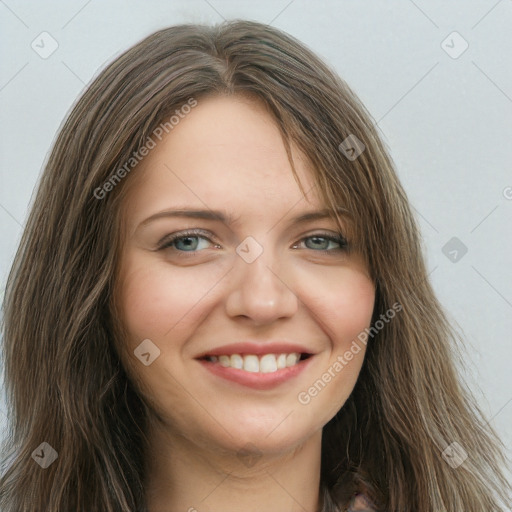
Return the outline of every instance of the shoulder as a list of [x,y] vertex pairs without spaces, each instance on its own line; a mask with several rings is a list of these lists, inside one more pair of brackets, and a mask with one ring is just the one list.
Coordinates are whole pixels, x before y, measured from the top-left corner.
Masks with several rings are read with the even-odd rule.
[[361,494],[356,494],[353,498],[350,503],[349,507],[346,512],[374,512],[376,510],[371,502],[367,499],[365,495]]

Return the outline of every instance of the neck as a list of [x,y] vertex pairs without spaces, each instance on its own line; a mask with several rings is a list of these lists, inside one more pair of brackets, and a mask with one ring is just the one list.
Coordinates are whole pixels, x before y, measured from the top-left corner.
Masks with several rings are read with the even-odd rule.
[[147,464],[146,483],[148,512],[238,512],[242,510],[246,512],[318,512],[320,508],[319,498],[321,450],[321,430],[302,443],[283,453],[258,453],[253,456],[238,452],[200,447],[194,441],[175,435],[161,425],[154,424],[150,429],[150,449],[146,460]]

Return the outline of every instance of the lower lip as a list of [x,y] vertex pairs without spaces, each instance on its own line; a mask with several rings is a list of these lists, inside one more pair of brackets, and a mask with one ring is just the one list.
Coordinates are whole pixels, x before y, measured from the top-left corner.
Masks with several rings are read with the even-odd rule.
[[251,372],[229,367],[225,367],[217,363],[213,363],[205,360],[197,360],[206,369],[213,374],[224,379],[253,389],[264,390],[273,388],[296,377],[308,367],[314,356],[310,356],[309,358],[301,361],[294,366],[281,369],[269,373]]

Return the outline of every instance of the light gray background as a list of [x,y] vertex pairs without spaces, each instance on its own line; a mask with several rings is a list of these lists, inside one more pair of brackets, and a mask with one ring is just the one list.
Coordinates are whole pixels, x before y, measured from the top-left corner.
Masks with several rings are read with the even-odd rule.
[[[67,111],[85,86],[105,64],[133,44],[159,28],[183,22],[215,22],[232,18],[246,18],[268,23],[297,37],[320,55],[349,83],[372,113],[393,156],[400,177],[414,207],[424,237],[425,251],[433,285],[453,322],[460,327],[467,340],[467,363],[464,370],[483,410],[508,447],[512,447],[512,373],[510,369],[512,318],[511,234],[512,214],[512,30],[512,0],[434,1],[419,0],[369,1],[326,1],[286,0],[240,1],[217,0],[167,1],[68,0],[39,2],[35,1],[0,0],[0,109],[2,116],[0,139],[0,221],[3,233],[0,239],[0,276],[2,289],[22,231],[32,193],[50,147]],[[43,60],[30,46],[44,30],[50,33],[60,46],[49,58]],[[457,58],[452,58],[440,44],[456,30],[470,46]],[[454,263],[442,251],[444,245],[456,236],[469,250]],[[451,36],[446,41],[452,54],[460,52],[462,42]],[[0,420],[6,421],[0,406]]]

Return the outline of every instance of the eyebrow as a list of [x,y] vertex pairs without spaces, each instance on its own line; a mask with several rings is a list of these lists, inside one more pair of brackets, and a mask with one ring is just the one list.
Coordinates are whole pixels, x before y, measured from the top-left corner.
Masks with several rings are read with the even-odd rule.
[[[158,212],[152,215],[140,223],[138,227],[142,227],[155,220],[163,218],[171,218],[175,217],[182,218],[191,218],[209,220],[219,221],[231,226],[237,223],[240,217],[235,217],[218,210],[204,210],[182,209],[175,209]],[[333,217],[333,211],[328,209],[312,211],[303,213],[291,219],[291,223],[298,224]],[[336,211],[340,214],[346,216],[348,213],[346,209],[337,207]]]

